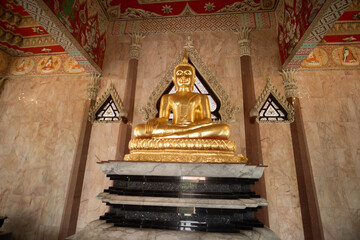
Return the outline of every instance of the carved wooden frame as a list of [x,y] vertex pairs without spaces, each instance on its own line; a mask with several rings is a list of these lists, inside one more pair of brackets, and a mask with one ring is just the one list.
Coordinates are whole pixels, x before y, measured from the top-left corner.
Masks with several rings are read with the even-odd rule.
[[[217,80],[216,78],[201,59],[196,49],[194,48],[192,39],[189,36],[184,47],[187,51],[192,63],[202,76],[214,93],[218,98],[220,102],[220,108],[219,113],[221,117],[221,122],[227,123],[235,121],[234,113],[236,112],[237,108],[232,106],[228,95],[224,89]],[[146,121],[155,117],[157,113],[156,104],[166,89],[172,81],[173,73],[174,68],[181,62],[183,56],[183,52],[181,52],[178,57],[175,61],[168,69],[164,77],[160,81],[152,92],[146,104],[138,109],[143,116],[143,121]]]
[[[256,113],[256,120],[259,123],[292,123],[294,120],[294,109],[292,105],[284,98],[272,84],[269,78],[268,77],[266,85],[264,89],[258,98],[255,105],[251,111],[251,113]],[[270,94],[270,92],[273,96],[284,109],[286,111],[288,120],[281,121],[277,120],[278,121],[259,120],[259,113],[262,107],[268,98]]]
[[[127,112],[120,97],[119,96],[112,82],[108,88],[89,111],[89,121],[92,123],[119,123],[122,121],[121,117],[127,117]],[[109,120],[100,121],[96,120],[96,113],[109,97],[111,95],[114,102],[114,103],[118,109],[120,114],[119,119],[118,121],[107,121]]]

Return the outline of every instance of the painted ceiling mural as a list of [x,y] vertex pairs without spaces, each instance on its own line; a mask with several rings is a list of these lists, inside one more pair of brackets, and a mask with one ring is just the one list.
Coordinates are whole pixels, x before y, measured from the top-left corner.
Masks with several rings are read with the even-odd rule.
[[274,11],[277,0],[229,0],[225,1],[223,0],[187,0],[189,1],[181,0],[98,0],[106,13],[109,20],[121,20],[144,19],[154,18],[175,17],[184,16],[203,15],[226,14],[245,12],[251,12]]
[[4,0],[0,2],[0,48],[12,56],[54,53],[64,53],[65,51],[48,33],[45,29],[38,24],[15,0]]
[[45,3],[58,18],[72,35],[96,63],[101,68],[103,63],[106,45],[106,31],[108,26],[108,22],[104,13],[99,8],[99,6],[96,0],[44,0]]
[[56,75],[83,74],[85,70],[71,55],[67,54],[45,55],[42,56],[38,55],[19,57],[11,57],[2,51],[0,49],[0,73],[4,76],[18,76],[41,75]]
[[302,63],[300,69],[306,70],[327,69],[360,69],[360,0],[354,0],[323,38]]
[[360,0],[354,0],[350,6],[346,10],[333,26],[327,33],[322,40],[321,43],[339,44],[340,43],[346,44],[353,43],[360,43]]
[[306,70],[327,69],[360,69],[360,44],[343,45],[327,44],[320,44],[313,49],[313,50],[302,63],[300,69]]
[[283,64],[292,51],[312,22],[325,2],[325,0],[285,0],[280,2],[276,13],[276,17],[278,24],[278,40],[279,48],[282,62]]

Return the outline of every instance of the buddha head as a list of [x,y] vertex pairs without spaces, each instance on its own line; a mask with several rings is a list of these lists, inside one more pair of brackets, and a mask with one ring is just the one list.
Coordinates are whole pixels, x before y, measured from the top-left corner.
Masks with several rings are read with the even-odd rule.
[[175,87],[176,91],[192,91],[195,83],[195,69],[192,65],[188,63],[188,58],[186,50],[185,49],[183,58],[180,64],[177,65],[174,70],[174,76],[173,80]]

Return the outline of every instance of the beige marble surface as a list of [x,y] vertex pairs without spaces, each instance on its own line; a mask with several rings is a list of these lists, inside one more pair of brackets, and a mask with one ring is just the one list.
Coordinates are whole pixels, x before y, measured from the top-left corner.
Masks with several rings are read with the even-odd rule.
[[204,199],[196,198],[184,198],[162,197],[131,196],[111,194],[105,192],[98,194],[97,198],[102,201],[107,203],[116,204],[151,206],[187,207],[202,208],[210,208],[233,209],[240,209],[262,207],[269,205],[266,200],[262,198],[255,198],[233,199],[210,199],[202,198]]
[[84,109],[87,80],[85,76],[54,76],[33,78],[26,77],[9,79],[5,84],[4,89],[0,96],[0,215],[9,216],[1,231],[12,231],[14,239],[57,239],[65,200],[66,190],[79,133],[81,119]]
[[360,179],[360,109],[359,105],[360,97],[360,71],[303,71],[298,73],[298,79],[301,97],[301,103],[313,171],[324,232],[326,239],[358,239],[360,235],[360,189],[359,185]]

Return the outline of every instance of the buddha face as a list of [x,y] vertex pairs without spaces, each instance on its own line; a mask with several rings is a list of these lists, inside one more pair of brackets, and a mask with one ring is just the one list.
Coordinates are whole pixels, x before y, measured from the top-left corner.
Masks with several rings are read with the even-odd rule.
[[194,71],[192,67],[190,66],[178,66],[175,70],[175,79],[174,83],[179,90],[182,90],[187,88],[192,89],[192,88],[194,84]]

